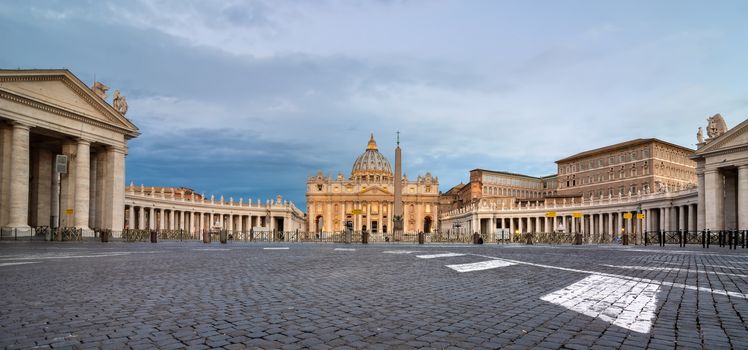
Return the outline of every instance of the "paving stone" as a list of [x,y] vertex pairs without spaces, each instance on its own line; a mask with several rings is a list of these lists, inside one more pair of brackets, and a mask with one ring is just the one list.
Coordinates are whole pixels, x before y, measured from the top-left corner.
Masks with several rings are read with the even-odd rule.
[[[9,262],[45,257],[39,264],[0,266],[0,301],[0,348],[179,348],[202,349],[214,347],[235,348],[329,349],[334,348],[488,348],[618,348],[622,349],[717,348],[739,348],[748,342],[744,318],[748,311],[748,303],[742,295],[748,290],[748,250],[603,246],[447,246],[367,245],[345,255],[333,254],[334,245],[291,245],[288,251],[265,251],[266,244],[230,243],[227,251],[202,251],[207,246],[194,242],[161,242],[157,244],[93,243],[48,244],[39,242],[6,244],[0,241],[0,259]],[[596,314],[576,311],[588,295],[575,304],[552,303],[541,298],[597,274],[625,281],[616,288],[598,289],[611,304]],[[627,308],[637,294],[625,289],[629,280],[657,285],[647,331],[639,332],[627,326],[641,314],[628,314]],[[485,270],[459,273],[445,266],[485,262],[488,258],[527,262]],[[420,260],[412,254],[383,254],[387,250],[421,250],[428,254],[458,253],[464,255]],[[54,259],[65,255],[92,256],[103,252],[124,253],[97,257]]]

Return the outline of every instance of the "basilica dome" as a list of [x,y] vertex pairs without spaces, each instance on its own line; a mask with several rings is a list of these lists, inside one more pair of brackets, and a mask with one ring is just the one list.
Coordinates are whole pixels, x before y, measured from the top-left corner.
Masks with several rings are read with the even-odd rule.
[[392,177],[392,169],[390,163],[385,156],[381,154],[378,150],[373,134],[372,134],[369,142],[366,151],[357,158],[353,165],[352,172],[352,178],[375,180],[375,177],[380,178],[387,179]]

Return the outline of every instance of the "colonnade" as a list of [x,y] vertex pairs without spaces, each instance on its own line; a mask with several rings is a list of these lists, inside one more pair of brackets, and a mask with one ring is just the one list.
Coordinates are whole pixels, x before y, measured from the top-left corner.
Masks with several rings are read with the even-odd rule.
[[214,229],[227,230],[231,232],[249,232],[252,228],[270,231],[284,231],[290,220],[287,215],[281,216],[230,214],[211,212],[206,212],[187,210],[168,209],[146,206],[127,205],[125,209],[127,213],[125,228],[136,229],[163,230],[182,230],[192,234]]
[[[0,167],[0,227],[14,230],[21,234],[30,234],[32,227],[42,226],[59,227],[74,227],[82,230],[83,236],[91,236],[95,228],[118,230],[123,226],[121,211],[124,197],[124,171],[125,149],[117,145],[108,145],[82,137],[54,138],[48,136],[49,130],[13,121],[9,126],[0,125],[0,153],[2,160]],[[58,155],[64,157],[63,165],[66,171],[58,173],[55,162]]]

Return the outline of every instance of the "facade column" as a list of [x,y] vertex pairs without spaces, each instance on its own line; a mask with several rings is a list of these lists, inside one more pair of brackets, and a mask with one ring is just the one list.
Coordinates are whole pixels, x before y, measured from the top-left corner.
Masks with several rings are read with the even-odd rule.
[[174,222],[175,216],[174,210],[172,208],[169,212],[168,229],[170,230],[174,230],[175,228]]
[[182,230],[184,230],[186,224],[185,211],[180,211],[180,222],[179,220],[180,225],[179,229]]
[[149,215],[148,213],[149,218],[148,223],[149,221],[148,228],[152,230],[155,229],[155,209],[154,207],[150,207],[149,210]]
[[74,203],[74,219],[75,227],[83,230],[83,235],[87,236],[93,233],[88,226],[89,220],[90,192],[90,141],[79,139],[77,143],[75,184]]
[[517,220],[519,220],[519,231],[520,233],[524,233],[524,225],[523,218],[521,217]]
[[195,212],[191,210],[189,213],[190,214],[189,219],[190,217],[189,222],[188,233],[192,234],[195,233],[196,228],[196,224],[195,220],[196,217]]
[[142,230],[146,228],[145,225],[145,212],[143,207],[141,206],[139,207],[138,208],[138,229]]
[[509,218],[509,219],[510,237],[514,237],[515,231],[514,218]]
[[599,214],[598,215],[598,227],[597,238],[599,239],[603,236],[604,230],[604,215],[605,214],[601,213]]
[[687,208],[688,215],[687,226],[687,230],[690,231],[695,231],[696,229],[696,224],[695,226],[696,221],[694,217],[696,211],[695,209],[695,205],[691,204],[689,204]]
[[612,238],[616,236],[615,235],[613,221],[613,213],[609,213],[607,214],[608,218],[608,230],[607,234],[610,239],[614,239]]
[[135,225],[135,210],[134,206],[130,205],[129,207],[128,214],[128,223],[127,225],[128,229],[134,229],[138,228]]
[[737,206],[738,230],[748,230],[748,165],[743,165],[738,167],[738,182],[737,193],[738,200]]
[[[115,147],[111,146],[106,148],[105,162],[103,174],[97,176],[104,176],[103,181],[100,182],[104,188],[99,192],[102,196],[102,218],[104,223],[104,227],[112,230],[112,235],[115,237],[119,236],[124,225],[124,219],[125,177],[125,149],[120,147]],[[137,228],[131,223],[129,228]]]
[[710,170],[705,172],[705,224],[706,228],[715,231],[724,230],[724,207],[723,178],[719,170]]
[[160,209],[159,212],[159,221],[158,228],[159,230],[163,230],[165,229],[164,224],[165,224],[164,215],[165,213],[163,209]]
[[9,205],[10,209],[9,214],[8,227],[30,234],[30,227],[28,223],[29,187],[29,170],[30,145],[29,141],[30,135],[30,127],[22,124],[13,124],[12,131],[10,172]]
[[704,166],[703,162],[699,162],[702,164],[697,164],[697,178],[698,182],[697,186],[698,194],[698,202],[696,210],[697,214],[697,223],[696,227],[698,231],[706,230],[706,183],[705,179]]
[[678,224],[678,230],[687,230],[686,225],[686,219],[685,221],[686,212],[685,208],[682,206],[677,206]]

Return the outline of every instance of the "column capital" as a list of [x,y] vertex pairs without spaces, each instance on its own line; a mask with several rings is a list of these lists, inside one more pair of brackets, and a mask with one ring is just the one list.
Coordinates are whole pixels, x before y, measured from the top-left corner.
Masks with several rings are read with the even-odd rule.
[[9,122],[11,123],[10,124],[13,129],[31,130],[29,129],[33,126],[28,124],[13,120]]
[[78,137],[74,139],[75,141],[78,145],[90,145],[91,143],[91,141],[83,138],[82,137]]
[[743,164],[745,165],[739,165],[738,168],[739,171],[748,171],[748,164]]

